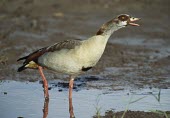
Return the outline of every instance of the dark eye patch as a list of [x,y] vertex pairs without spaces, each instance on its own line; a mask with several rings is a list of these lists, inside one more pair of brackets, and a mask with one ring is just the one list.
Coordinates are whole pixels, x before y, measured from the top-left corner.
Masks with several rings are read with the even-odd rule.
[[127,21],[129,18],[129,16],[125,15],[122,15],[118,16],[118,19],[122,21]]

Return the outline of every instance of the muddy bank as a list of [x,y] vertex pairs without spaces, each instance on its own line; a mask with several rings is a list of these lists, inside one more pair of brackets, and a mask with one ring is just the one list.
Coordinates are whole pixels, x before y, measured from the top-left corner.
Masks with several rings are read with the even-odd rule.
[[[168,66],[170,63],[166,58],[170,55],[169,28],[168,12],[169,12],[168,0],[162,1],[157,0],[153,2],[145,1],[136,2],[132,0],[128,2],[116,0],[112,2],[98,1],[89,0],[85,1],[83,5],[78,1],[68,4],[67,1],[56,1],[52,0],[47,2],[34,0],[30,1],[26,0],[20,0],[16,2],[8,1],[1,1],[0,6],[0,24],[1,22],[0,31],[0,48],[1,46],[0,55],[0,79],[19,80],[30,80],[32,81],[41,80],[37,72],[33,70],[28,70],[21,73],[15,72],[21,63],[17,63],[16,61],[19,57],[24,56],[42,47],[56,43],[54,42],[70,39],[86,39],[95,33],[102,24],[112,18],[121,13],[126,13],[143,18],[140,22],[141,26],[137,28],[131,27],[115,32],[109,41],[103,56],[97,65],[89,72],[85,75],[99,76],[103,78],[113,82],[112,86],[114,86],[117,81],[119,85],[124,86],[128,81],[128,86],[135,87],[133,86],[140,87],[148,86],[161,88],[163,87],[168,88],[170,84],[168,77],[170,74],[170,67]],[[45,72],[50,80],[67,78],[67,76]],[[147,11],[154,11],[151,13]]]
[[[165,118],[166,116],[166,114],[165,116],[166,113],[169,118],[170,116],[170,112],[169,111],[164,113],[163,112],[161,113],[162,112],[158,113],[149,112],[135,111],[127,111],[124,116],[123,118]],[[105,116],[100,116],[100,118],[114,118],[112,117],[117,118],[121,118],[123,116],[124,112],[125,111],[119,112],[117,112],[115,113],[111,111],[107,111],[109,112],[106,112]],[[95,117],[93,118],[97,118],[99,117]]]

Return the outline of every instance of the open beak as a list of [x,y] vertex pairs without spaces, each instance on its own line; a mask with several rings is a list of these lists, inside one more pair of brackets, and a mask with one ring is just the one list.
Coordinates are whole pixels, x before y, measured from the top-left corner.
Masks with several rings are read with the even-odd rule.
[[140,20],[140,18],[137,18],[131,17],[128,24],[134,26],[141,26],[138,24],[133,22]]

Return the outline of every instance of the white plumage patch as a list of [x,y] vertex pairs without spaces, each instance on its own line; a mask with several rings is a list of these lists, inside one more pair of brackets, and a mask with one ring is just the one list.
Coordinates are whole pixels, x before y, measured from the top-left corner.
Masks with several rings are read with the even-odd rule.
[[118,25],[118,26],[123,27],[125,27],[127,25],[127,21],[120,21]]

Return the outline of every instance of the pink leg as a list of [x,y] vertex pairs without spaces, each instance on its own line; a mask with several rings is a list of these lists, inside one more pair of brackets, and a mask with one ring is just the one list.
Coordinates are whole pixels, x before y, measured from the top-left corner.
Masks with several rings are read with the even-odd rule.
[[72,91],[74,82],[74,78],[72,76],[69,82],[69,108],[70,118],[75,118],[74,115],[72,101]]
[[49,99],[48,87],[48,83],[44,75],[43,70],[41,66],[38,66],[39,71],[43,81],[44,91],[44,95],[45,99]]

